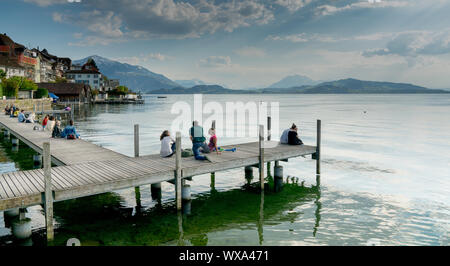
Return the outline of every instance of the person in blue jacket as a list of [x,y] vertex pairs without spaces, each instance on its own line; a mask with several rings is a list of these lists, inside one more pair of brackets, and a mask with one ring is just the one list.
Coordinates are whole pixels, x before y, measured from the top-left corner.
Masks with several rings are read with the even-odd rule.
[[18,122],[21,123],[25,122],[26,118],[24,112],[24,110],[22,109],[19,114],[18,117]]
[[76,127],[75,129],[73,120],[70,120],[69,123],[69,125],[65,127],[63,131],[61,133],[61,138],[73,139],[77,139],[81,136],[76,132]]

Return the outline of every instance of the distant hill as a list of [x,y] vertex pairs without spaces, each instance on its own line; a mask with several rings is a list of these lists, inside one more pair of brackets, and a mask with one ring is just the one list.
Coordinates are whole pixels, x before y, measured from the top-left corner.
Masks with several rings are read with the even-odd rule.
[[153,91],[150,93],[163,94],[192,94],[196,93],[211,94],[248,94],[265,93],[269,94],[284,93],[313,94],[374,94],[381,93],[390,94],[413,93],[450,93],[450,91],[443,90],[431,89],[411,84],[386,82],[369,81],[365,81],[354,79],[345,79],[331,82],[325,82],[312,86],[303,86],[287,88],[268,88],[253,90],[233,90],[224,88],[218,85],[201,85],[190,88],[185,88],[181,87],[170,89],[162,89]]
[[177,87],[181,86],[163,75],[152,72],[145,68],[140,66],[136,66],[111,60],[97,55],[94,55],[83,59],[73,61],[73,64],[83,64],[90,58],[94,59],[100,71],[110,79],[119,79],[121,84],[126,86],[135,91],[140,91],[144,93],[147,93],[153,90]]
[[314,81],[308,77],[300,75],[292,75],[286,77],[279,81],[269,86],[271,88],[287,88],[303,86],[308,85],[315,85],[321,82],[317,81]]
[[194,79],[190,80],[175,80],[175,82],[183,87],[188,88],[190,88],[199,85],[206,85],[206,83],[198,79]]
[[198,93],[207,94],[227,94],[240,93],[244,93],[247,91],[241,90],[235,90],[227,89],[219,85],[198,85],[190,88],[178,87],[173,88],[169,89],[162,89],[156,90],[149,92],[152,94],[194,94]]

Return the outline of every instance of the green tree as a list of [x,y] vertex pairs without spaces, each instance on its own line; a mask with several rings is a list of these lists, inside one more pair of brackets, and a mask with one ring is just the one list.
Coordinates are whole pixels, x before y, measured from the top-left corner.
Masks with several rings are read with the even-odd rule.
[[17,97],[18,95],[19,90],[37,90],[38,87],[34,82],[23,77],[15,76],[3,80],[2,82],[4,91],[4,95],[10,97]]
[[47,98],[48,96],[48,90],[45,88],[38,88],[36,92],[36,98]]
[[0,80],[2,80],[6,78],[6,72],[0,69]]

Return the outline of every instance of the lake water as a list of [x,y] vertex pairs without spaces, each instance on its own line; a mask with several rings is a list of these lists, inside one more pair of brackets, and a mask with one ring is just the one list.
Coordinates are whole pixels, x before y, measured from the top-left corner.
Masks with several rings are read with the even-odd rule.
[[[149,186],[141,186],[142,211],[136,211],[135,192],[134,188],[55,204],[55,219],[59,226],[54,239],[58,245],[64,245],[69,238],[78,238],[83,245],[346,245],[380,244],[385,245],[450,245],[450,95],[204,95],[203,102],[220,102],[253,101],[279,102],[280,131],[294,122],[298,125],[301,138],[305,144],[315,145],[316,119],[322,119],[322,171],[320,188],[316,187],[315,162],[309,158],[297,158],[281,163],[289,182],[280,193],[267,192],[263,195],[250,187],[245,187],[244,169],[237,169],[216,173],[214,189],[209,175],[196,176],[190,183],[193,195],[189,214],[177,215],[174,205],[174,186],[168,183],[162,183],[162,201],[152,200]],[[84,139],[127,155],[133,155],[133,124],[140,124],[142,155],[159,153],[159,139],[162,129],[169,129],[176,115],[171,113],[172,106],[179,101],[193,102],[193,95],[169,95],[165,100],[153,96],[145,96],[146,105],[98,105],[75,112],[77,128]],[[32,168],[31,150],[21,144],[19,152],[11,152],[8,142],[2,142],[0,149],[0,172]],[[41,206],[28,207],[27,216],[32,218],[34,245],[41,245],[44,220]],[[0,245],[14,245],[9,228],[4,226],[3,214],[0,218]],[[257,140],[257,138],[232,138],[219,136],[220,144],[233,144]],[[239,126],[257,126],[256,120]],[[188,147],[189,139],[183,138],[184,147]],[[294,178],[299,184],[292,184]]]

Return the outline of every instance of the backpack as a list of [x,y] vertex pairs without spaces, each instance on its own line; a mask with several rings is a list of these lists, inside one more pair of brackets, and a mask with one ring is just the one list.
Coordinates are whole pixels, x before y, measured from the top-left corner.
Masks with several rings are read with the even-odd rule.
[[73,134],[69,134],[68,136],[67,134],[67,139],[76,139],[75,135]]

